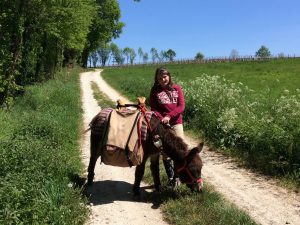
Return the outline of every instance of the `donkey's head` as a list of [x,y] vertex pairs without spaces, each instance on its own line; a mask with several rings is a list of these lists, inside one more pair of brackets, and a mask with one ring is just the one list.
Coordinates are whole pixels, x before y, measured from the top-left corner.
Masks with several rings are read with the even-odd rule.
[[203,164],[202,160],[199,154],[200,153],[202,149],[204,144],[200,143],[198,146],[191,149],[181,162],[174,163],[174,169],[181,182],[185,184],[193,191],[201,192],[203,188],[203,180],[201,176],[201,172]]

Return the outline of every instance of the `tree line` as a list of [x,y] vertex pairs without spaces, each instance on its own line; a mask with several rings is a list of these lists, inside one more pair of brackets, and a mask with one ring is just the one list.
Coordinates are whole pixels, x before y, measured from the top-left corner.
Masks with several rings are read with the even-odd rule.
[[[149,54],[151,58],[151,63],[171,62],[169,63],[175,62],[176,52],[172,49],[158,51],[157,49],[153,47],[150,49],[150,53],[143,51],[141,47],[138,48],[137,53],[134,49],[129,47],[121,48],[116,45],[117,44],[111,43],[106,43],[101,46],[96,50],[89,55],[88,60],[90,67],[97,67],[99,62],[101,67],[108,65],[115,65],[119,66],[126,65],[133,65],[137,60],[140,65],[140,63],[147,64],[149,61]],[[255,57],[260,58],[266,58],[271,57],[271,52],[266,46],[262,45],[255,53]],[[234,49],[230,52],[229,59],[236,59],[240,58],[238,51]],[[193,60],[199,61],[203,61],[205,58],[204,54],[200,52],[197,52]],[[279,53],[277,57],[284,57],[284,53]],[[139,56],[138,60],[135,59]]]
[[97,49],[120,35],[124,24],[119,21],[120,17],[120,10],[118,0],[97,0],[93,1],[89,0],[0,0],[0,106],[8,105],[12,97],[21,91],[25,85],[31,84],[53,78],[55,72],[64,66],[70,63],[78,63],[84,67],[88,66],[87,65],[88,56]]
[[150,54],[142,49],[140,46],[136,52],[133,48],[128,47],[122,48],[118,47],[115,43],[108,43],[101,46],[95,51],[91,53],[88,59],[90,66],[96,67],[100,61],[100,66],[103,67],[108,64],[117,65],[122,66],[120,65],[129,64],[133,65],[138,55],[138,62],[141,63],[141,62],[146,63],[148,62],[150,56],[152,62],[164,62],[168,61],[173,62],[176,56],[176,52],[171,49],[158,51],[156,48],[152,47],[150,50]]

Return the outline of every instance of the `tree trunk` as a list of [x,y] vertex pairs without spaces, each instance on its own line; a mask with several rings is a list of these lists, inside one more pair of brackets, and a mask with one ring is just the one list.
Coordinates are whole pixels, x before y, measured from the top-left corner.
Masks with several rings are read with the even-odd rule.
[[87,49],[85,48],[82,53],[81,64],[82,62],[82,67],[87,68],[87,64],[88,58],[89,53]]

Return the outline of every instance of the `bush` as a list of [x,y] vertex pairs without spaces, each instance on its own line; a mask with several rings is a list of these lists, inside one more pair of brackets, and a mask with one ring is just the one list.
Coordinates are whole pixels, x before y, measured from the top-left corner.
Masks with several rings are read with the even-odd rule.
[[300,126],[300,91],[295,95],[289,95],[287,90],[277,98],[272,98],[267,94],[257,94],[253,95],[253,91],[248,88],[241,83],[232,83],[219,76],[212,76],[204,75],[188,83],[181,83],[185,93],[186,103],[186,110],[184,116],[190,128],[197,130],[202,130],[206,137],[210,140],[217,146],[228,152],[233,150],[243,156],[249,164],[262,170],[270,174],[275,174],[279,173],[283,174],[292,173],[300,168],[299,144]]

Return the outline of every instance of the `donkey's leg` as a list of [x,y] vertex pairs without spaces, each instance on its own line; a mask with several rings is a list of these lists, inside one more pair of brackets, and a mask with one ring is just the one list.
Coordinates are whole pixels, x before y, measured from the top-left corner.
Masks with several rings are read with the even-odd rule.
[[91,155],[88,168],[88,185],[92,185],[94,177],[95,173],[94,175],[94,170],[95,168],[96,162],[98,158],[96,155]]
[[145,156],[141,164],[137,166],[136,165],[135,175],[135,179],[133,187],[133,194],[136,195],[140,195],[140,184],[142,179],[144,175],[145,168],[145,164],[147,160],[147,156],[146,158]]
[[93,182],[94,175],[94,171],[96,163],[97,160],[99,156],[99,151],[98,153],[100,141],[99,139],[99,135],[91,133],[90,144],[90,159],[88,169],[88,185],[91,185]]
[[151,155],[150,160],[150,168],[152,173],[154,184],[154,188],[155,186],[156,191],[160,191],[161,186],[159,170],[159,160],[160,154],[159,153]]

